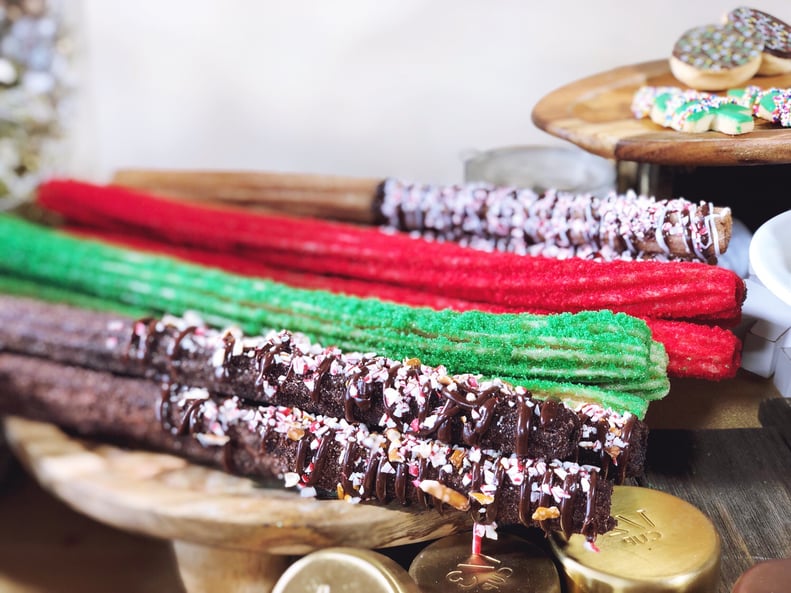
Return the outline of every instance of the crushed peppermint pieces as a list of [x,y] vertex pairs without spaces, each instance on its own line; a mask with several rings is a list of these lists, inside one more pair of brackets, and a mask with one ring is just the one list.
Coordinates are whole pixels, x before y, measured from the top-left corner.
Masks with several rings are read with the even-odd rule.
[[[281,478],[286,487],[297,488],[302,496],[317,496],[313,473],[320,470],[340,477],[335,486],[337,498],[356,504],[375,495],[364,490],[365,470],[370,459],[379,459],[377,473],[383,475],[397,474],[403,465],[415,488],[439,502],[461,511],[474,510],[484,518],[486,508],[494,504],[501,488],[509,484],[534,504],[548,496],[556,503],[548,507],[540,506],[533,518],[540,521],[559,517],[559,507],[577,491],[586,496],[590,493],[590,475],[599,469],[567,461],[530,459],[475,447],[466,448],[391,430],[383,435],[369,430],[366,425],[320,415],[313,415],[292,407],[250,405],[235,397],[217,401],[204,389],[172,387],[168,401],[187,418],[191,434],[205,447],[233,446],[232,436],[243,429],[265,440],[272,433],[279,435],[284,443],[293,442],[296,435],[310,441],[303,467],[292,467],[282,473]],[[326,466],[325,441],[330,437],[343,448],[334,469]],[[436,470],[437,479],[425,479],[421,477],[425,463]],[[463,492],[443,482],[453,476],[468,492]],[[388,458],[377,457],[389,446]],[[526,490],[520,486],[527,480],[531,486]]]
[[[632,192],[596,197],[589,194],[574,194],[551,189],[541,194],[525,188],[501,187],[483,183],[447,186],[411,183],[389,177],[382,185],[381,211],[386,228],[403,230],[425,239],[459,244],[483,251],[502,251],[525,255],[540,255],[561,259],[577,257],[599,261],[652,259],[659,260],[692,259],[707,261],[706,250],[716,250],[715,257],[720,255],[713,206],[702,202],[698,204],[687,200],[659,200]],[[686,253],[677,253],[669,248],[667,238],[673,235],[683,236]],[[644,242],[658,243],[657,252],[648,253],[639,247]]]

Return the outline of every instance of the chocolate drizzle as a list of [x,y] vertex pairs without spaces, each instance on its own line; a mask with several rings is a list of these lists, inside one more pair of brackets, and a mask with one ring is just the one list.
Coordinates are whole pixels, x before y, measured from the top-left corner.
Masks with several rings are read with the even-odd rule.
[[139,361],[146,361],[149,357],[149,353],[151,349],[151,343],[156,332],[158,321],[153,318],[143,318],[134,322],[132,326],[132,330],[129,342],[125,350],[123,356],[128,361],[133,353],[135,354],[135,359]]
[[312,486],[316,484],[321,476],[326,464],[331,445],[334,435],[334,431],[330,431],[321,438],[312,462],[307,466],[310,470],[304,483],[308,486]]
[[517,396],[517,409],[518,407],[517,420],[515,451],[518,456],[524,456],[528,455],[530,434],[533,410],[531,406],[528,406],[525,396],[521,394]]
[[552,189],[540,193],[524,188],[502,187],[479,183],[448,186],[414,183],[389,177],[385,180],[377,197],[380,226],[420,235],[424,239],[451,242],[485,251],[497,251],[554,257],[577,257],[600,260],[622,260],[645,259],[706,261],[714,264],[721,251],[715,219],[726,215],[714,211],[713,205],[704,202],[696,203],[685,199],[661,200],[631,192],[598,196],[587,193],[578,194]]
[[167,350],[167,358],[169,365],[170,373],[173,374],[176,372],[176,366],[181,348],[184,341],[193,334],[199,331],[198,325],[189,325],[177,333],[175,338]]
[[[560,527],[567,539],[573,532],[573,505],[570,504],[571,496],[562,499],[559,507],[560,517]],[[576,485],[571,474],[567,474],[563,481],[563,487],[564,492],[576,492]]]
[[[223,458],[232,464],[235,459],[234,449],[240,447],[249,451],[264,451],[263,441],[275,442],[274,450],[291,449],[293,453],[284,457],[292,460],[282,470],[285,475],[292,471],[300,488],[319,488],[328,492],[337,488],[339,496],[366,501],[373,500],[383,504],[393,501],[401,505],[415,504],[442,510],[448,503],[424,492],[419,485],[428,480],[436,480],[443,488],[468,493],[471,518],[478,523],[509,522],[541,527],[546,530],[561,529],[565,532],[598,533],[603,529],[595,469],[568,462],[533,460],[514,455],[488,454],[475,447],[470,449],[399,433],[392,428],[385,434],[369,432],[364,426],[350,425],[343,420],[314,416],[289,408],[250,406],[236,399],[218,398],[198,389],[173,388],[163,392],[163,425],[177,428],[178,434],[190,434],[210,446],[223,446]],[[557,517],[541,520],[532,518],[538,507],[558,509]]]
[[596,471],[590,474],[589,488],[588,493],[586,498],[585,515],[580,531],[584,535],[590,539],[596,536],[595,527],[591,524],[591,517],[594,516],[599,475]]

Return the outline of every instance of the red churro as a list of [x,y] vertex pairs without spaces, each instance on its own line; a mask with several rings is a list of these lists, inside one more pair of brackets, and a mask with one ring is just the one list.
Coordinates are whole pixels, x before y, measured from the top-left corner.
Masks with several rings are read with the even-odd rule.
[[180,203],[125,189],[68,181],[53,181],[40,187],[39,203],[75,222],[95,227],[158,237],[164,241],[238,254],[269,266],[376,282],[455,298],[526,311],[541,309],[552,312],[610,309],[645,318],[684,319],[732,324],[739,319],[744,294],[744,282],[730,270],[689,262],[591,262],[580,259],[559,260],[498,252],[486,253],[450,243],[429,242],[398,233],[389,234],[376,229],[309,219],[298,219]]

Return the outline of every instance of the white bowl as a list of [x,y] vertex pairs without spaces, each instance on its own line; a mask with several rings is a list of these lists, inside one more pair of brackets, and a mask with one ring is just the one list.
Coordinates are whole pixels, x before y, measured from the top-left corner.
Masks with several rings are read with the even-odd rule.
[[750,244],[749,253],[750,264],[759,281],[776,296],[787,304],[791,306],[791,209],[774,217],[760,226],[754,234]]

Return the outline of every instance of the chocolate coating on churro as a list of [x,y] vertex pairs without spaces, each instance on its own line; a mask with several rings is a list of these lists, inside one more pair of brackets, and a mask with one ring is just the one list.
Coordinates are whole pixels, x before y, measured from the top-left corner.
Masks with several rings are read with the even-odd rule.
[[431,367],[414,360],[399,361],[371,354],[347,353],[313,344],[304,337],[283,331],[263,337],[246,337],[237,330],[218,331],[207,328],[198,318],[133,319],[60,305],[51,305],[31,299],[1,297],[0,342],[7,349],[92,368],[149,378],[159,382],[209,388],[212,392],[270,404],[295,406],[307,411],[388,428],[427,438],[528,456],[580,460],[602,467],[604,474],[619,480],[641,472],[647,434],[644,424],[630,414],[618,414],[591,403],[572,409],[553,400],[534,400],[526,390],[498,380],[486,380],[472,374],[449,375],[443,367]]
[[216,465],[230,472],[260,478],[278,478],[285,486],[299,488],[304,496],[323,496],[377,504],[399,503],[467,512],[479,523],[518,524],[585,535],[592,538],[614,526],[609,510],[612,482],[598,478],[598,469],[569,462],[539,460],[451,445],[389,429],[380,433],[331,417],[309,414],[292,407],[250,405],[237,398],[218,398],[203,389],[172,385],[161,388],[154,382],[72,367],[36,358],[4,353],[0,354],[0,410],[53,422],[87,437],[105,436],[132,446],[146,446]]
[[387,179],[383,185],[380,206],[382,224],[400,230],[419,233],[427,238],[456,242],[483,250],[497,250],[522,254],[583,257],[593,259],[687,259],[714,262],[728,247],[730,229],[730,211],[705,202],[695,203],[685,199],[661,200],[629,192],[601,197],[550,190],[540,195],[530,190],[479,183],[450,186],[408,183],[397,179]]

